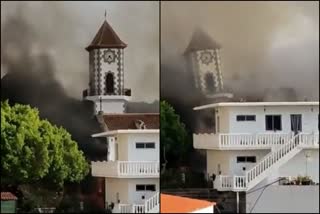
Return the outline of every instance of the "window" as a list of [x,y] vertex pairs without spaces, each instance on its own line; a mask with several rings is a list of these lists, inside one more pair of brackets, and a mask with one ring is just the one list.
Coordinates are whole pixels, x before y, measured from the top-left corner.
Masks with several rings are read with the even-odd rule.
[[256,157],[254,156],[248,156],[250,157],[246,157],[246,162],[255,163],[256,161]]
[[146,185],[146,190],[149,191],[156,191],[156,185]]
[[266,115],[266,130],[274,130],[272,131],[282,130],[281,117],[281,115]]
[[237,159],[237,163],[256,163],[256,156],[238,156]]
[[151,184],[151,185],[149,184],[147,185],[136,185],[136,191],[156,191],[156,185]]
[[212,72],[207,72],[205,76],[206,88],[207,86],[207,91],[210,93],[215,91],[215,84],[214,77]]
[[155,147],[155,143],[153,142],[142,143],[138,142],[140,143],[136,143],[136,148],[139,149],[146,149],[144,148],[149,149],[154,149]]
[[145,191],[145,185],[136,185],[136,191]]
[[113,94],[114,92],[114,78],[112,73],[108,73],[106,76],[106,94]]
[[237,115],[237,121],[256,121],[256,116],[254,115]]
[[145,148],[145,144],[143,143],[136,143],[136,148],[138,149]]
[[150,148],[154,149],[155,147],[155,143],[146,143],[146,148]]

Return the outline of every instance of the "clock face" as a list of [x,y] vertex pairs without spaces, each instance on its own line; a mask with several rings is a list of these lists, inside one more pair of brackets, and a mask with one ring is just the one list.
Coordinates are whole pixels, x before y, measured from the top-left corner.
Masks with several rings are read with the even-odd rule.
[[104,61],[110,64],[111,63],[115,61],[115,52],[112,50],[106,50],[108,51],[104,51],[104,55],[103,58],[104,56]]
[[200,59],[202,63],[207,65],[211,63],[213,61],[213,57],[212,53],[208,51],[205,51],[201,53]]

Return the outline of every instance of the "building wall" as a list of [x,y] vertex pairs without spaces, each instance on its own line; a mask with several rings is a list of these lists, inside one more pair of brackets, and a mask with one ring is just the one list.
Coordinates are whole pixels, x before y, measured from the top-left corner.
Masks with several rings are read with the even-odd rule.
[[[106,183],[105,187],[106,193],[106,201],[109,205],[112,201],[115,204],[117,204],[117,193],[119,193],[119,195],[120,203],[125,204],[143,204],[145,200],[149,199],[151,197],[157,192],[159,192],[159,179],[153,178],[128,179],[122,178],[123,179],[115,178],[106,178]],[[144,184],[142,185],[151,184],[156,185],[156,191],[136,191],[136,185],[138,184]],[[145,196],[145,199],[142,199],[142,196]]]
[[[319,150],[317,149],[304,149],[289,161],[279,168],[276,173],[272,174],[275,176],[280,177],[287,177],[291,176],[296,177],[299,175],[304,176],[306,175],[311,177],[314,182],[319,183]],[[310,157],[306,159],[306,154],[310,155]]]
[[270,150],[228,150],[224,151],[220,150],[207,150],[207,171],[211,176],[213,173],[217,175],[219,174],[218,170],[218,166],[220,163],[221,174],[224,175],[243,175],[244,172],[242,168],[246,166],[246,171],[247,170],[253,167],[256,163],[237,163],[237,156],[256,156],[256,160],[257,162],[261,160],[264,156],[270,152]]
[[117,154],[118,160],[123,161],[128,161],[128,142],[129,138],[127,134],[118,134],[116,137],[116,142],[117,146],[116,147],[118,151]]
[[[128,201],[129,203],[133,203],[142,204],[146,200],[153,196],[155,193],[160,191],[159,188],[159,179],[155,178],[142,178],[138,179],[127,179],[128,181]],[[156,185],[156,191],[136,191],[136,185],[138,184],[151,184]],[[142,196],[145,196],[145,199],[142,199]]]
[[100,105],[100,101],[99,98],[97,97],[94,101],[95,104],[94,107],[95,114],[99,114],[97,113],[102,109],[103,112],[106,113],[124,113],[125,109],[126,101],[125,99],[118,99],[116,100],[111,97],[109,98],[111,99],[103,99]]
[[[128,147],[128,152],[129,150],[128,156],[129,154],[128,159],[132,161],[159,161],[159,145],[160,147],[159,140],[159,135],[160,134],[157,133],[153,134],[133,134],[129,136]],[[136,142],[150,142],[155,143],[155,148],[151,148],[139,149],[136,148]]]
[[[225,107],[223,108],[228,109],[230,117],[229,120],[229,129],[230,133],[260,133],[267,132],[274,133],[274,131],[266,131],[265,122],[265,115],[274,114],[282,114],[282,131],[277,131],[277,133],[286,133],[291,132],[291,127],[290,114],[302,114],[302,131],[309,133],[314,131],[318,131],[318,122],[319,106],[269,106],[265,107],[261,106],[248,106],[246,107]],[[256,121],[236,121],[236,115],[256,115]]]
[[[241,150],[237,151],[231,151],[207,150],[207,172],[210,175],[214,174],[219,175],[218,166],[220,163],[221,175],[244,175],[243,166],[248,170],[255,166],[257,162],[264,158],[264,156],[268,154],[271,150],[249,150],[245,151]],[[270,182],[279,178],[280,177],[296,177],[300,175],[303,176],[307,175],[311,177],[314,182],[319,183],[319,150],[315,149],[304,149],[290,160],[275,171],[268,177],[268,181]],[[237,163],[237,156],[256,156],[256,163]],[[311,156],[306,163],[306,152]]]
[[108,204],[109,204],[112,202],[115,204],[117,204],[117,192],[119,195],[120,203],[127,203],[128,199],[128,192],[129,186],[128,179],[109,178],[106,178],[105,187],[105,192],[106,196],[105,199]]
[[[247,200],[246,209],[247,213],[319,213],[319,186],[276,186],[268,186],[264,191],[262,189],[252,193],[246,195],[246,202]],[[260,200],[257,200],[259,196],[261,194]],[[256,200],[256,205],[254,206]]]
[[[219,130],[220,128],[219,132],[222,133],[227,133],[229,132],[230,122],[229,110],[226,108],[221,108],[221,107],[216,109],[216,122],[218,123],[217,117],[219,116]],[[218,124],[217,125],[218,127]]]

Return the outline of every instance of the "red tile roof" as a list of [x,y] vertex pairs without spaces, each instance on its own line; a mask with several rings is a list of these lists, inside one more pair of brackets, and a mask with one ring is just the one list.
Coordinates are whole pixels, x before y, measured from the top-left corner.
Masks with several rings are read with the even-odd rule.
[[17,200],[17,197],[10,192],[1,192],[1,200]]
[[221,45],[214,40],[206,33],[202,30],[198,28],[193,34],[192,38],[185,52],[185,54],[186,54],[193,51],[211,49],[220,49],[221,47]]
[[98,32],[95,36],[93,40],[90,45],[85,49],[88,51],[89,51],[96,48],[125,48],[127,45],[123,42],[121,40],[112,28],[107,21],[104,21]]
[[137,129],[136,124],[135,126],[136,121],[140,120],[144,122],[146,126],[146,129],[158,129],[160,128],[159,117],[159,113],[127,113],[123,114],[107,114],[103,115],[104,121],[108,128],[108,131],[119,130],[133,129]]
[[160,202],[161,208],[161,213],[188,213],[211,206],[215,205],[217,203],[213,202],[210,202],[202,200],[188,198],[184,197],[169,195],[165,194],[161,194]]

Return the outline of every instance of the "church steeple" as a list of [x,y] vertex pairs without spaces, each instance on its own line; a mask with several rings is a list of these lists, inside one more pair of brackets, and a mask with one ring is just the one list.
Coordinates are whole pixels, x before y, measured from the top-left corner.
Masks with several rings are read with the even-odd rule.
[[194,51],[204,50],[211,49],[215,50],[216,49],[221,49],[221,45],[212,38],[205,32],[202,29],[198,28],[194,31],[194,32],[191,39],[189,44],[185,51],[185,54],[187,54]]
[[127,46],[119,37],[108,22],[105,19],[102,25],[97,33],[91,43],[86,49],[88,51],[99,48],[120,48],[122,49],[127,47]]
[[[91,43],[86,49],[89,53],[89,88],[84,95],[85,99],[94,101],[96,104],[95,111],[96,113],[100,111],[111,113],[116,113],[123,112],[125,107],[124,105],[126,100],[131,96],[131,89],[124,89],[124,49],[128,46],[119,37],[108,22],[105,19],[104,21]],[[117,109],[112,106],[115,102],[119,104]]]
[[192,71],[194,78],[195,86],[203,95],[207,97],[211,97],[218,93],[221,93],[223,90],[223,84],[221,67],[220,62],[220,53],[221,45],[213,39],[206,33],[202,29],[197,28],[193,34],[189,44],[186,49],[184,54],[186,57],[189,64],[188,68],[189,67]]

